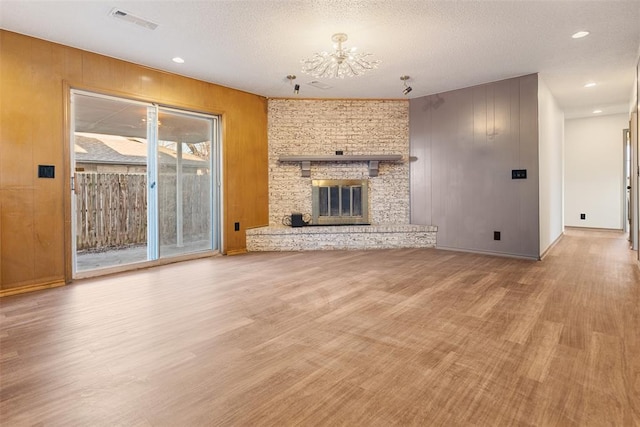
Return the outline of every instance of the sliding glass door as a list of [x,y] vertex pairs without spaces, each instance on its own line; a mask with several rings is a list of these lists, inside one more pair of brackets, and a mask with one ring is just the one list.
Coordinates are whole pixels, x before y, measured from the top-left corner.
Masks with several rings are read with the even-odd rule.
[[213,236],[212,229],[213,195],[212,188],[212,143],[214,131],[214,122],[211,117],[206,117],[165,109],[159,109],[157,157],[158,163],[158,212],[159,256],[164,258],[196,251],[211,249]]
[[217,179],[218,117],[165,108],[149,104],[73,90],[71,96],[72,118],[71,129],[72,199],[74,215],[73,222],[73,258],[74,273],[106,268],[218,249],[218,216]]

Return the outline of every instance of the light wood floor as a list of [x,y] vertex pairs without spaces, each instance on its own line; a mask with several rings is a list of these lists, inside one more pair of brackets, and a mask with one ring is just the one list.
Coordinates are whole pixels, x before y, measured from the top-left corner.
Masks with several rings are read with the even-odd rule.
[[434,250],[337,251],[296,253],[261,253],[199,260],[82,282],[71,286],[1,299],[1,366],[0,424],[69,426],[312,425],[384,426],[393,425],[494,426],[498,425],[627,426],[640,425],[640,275],[622,233],[570,230],[543,262],[537,262]]

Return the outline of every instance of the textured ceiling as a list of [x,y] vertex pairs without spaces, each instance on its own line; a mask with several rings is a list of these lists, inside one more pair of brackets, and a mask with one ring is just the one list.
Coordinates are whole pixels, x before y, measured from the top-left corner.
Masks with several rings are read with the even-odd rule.
[[[140,1],[0,1],[0,27],[17,32],[269,97],[354,98],[403,98],[401,75],[409,75],[413,98],[526,74],[539,72],[569,118],[583,116],[598,108],[605,113],[628,112],[640,47],[640,0],[614,1],[537,1],[515,0],[510,1],[316,0]],[[323,79],[331,88],[321,89],[307,85],[313,78],[302,73],[300,60],[318,51],[331,49],[331,34],[345,31],[349,36],[346,46],[369,52],[382,61],[380,67],[366,76],[343,79]],[[110,17],[109,12],[115,7],[157,23],[154,31]],[[295,74],[301,87],[300,94],[294,96],[287,74]],[[584,28],[592,33],[586,38],[575,40],[570,35]],[[175,64],[171,60],[175,55],[184,58],[185,64]],[[586,90],[584,84],[591,80],[599,84]]]

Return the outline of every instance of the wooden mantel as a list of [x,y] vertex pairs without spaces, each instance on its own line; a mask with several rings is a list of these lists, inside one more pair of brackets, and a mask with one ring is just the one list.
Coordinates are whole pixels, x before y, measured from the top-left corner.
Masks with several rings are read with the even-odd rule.
[[279,162],[299,162],[301,165],[301,177],[310,177],[310,166],[311,162],[368,162],[369,172],[369,176],[372,177],[378,176],[378,165],[380,161],[388,161],[390,162],[402,160],[402,155],[398,154],[392,154],[388,155],[301,155],[279,156]]

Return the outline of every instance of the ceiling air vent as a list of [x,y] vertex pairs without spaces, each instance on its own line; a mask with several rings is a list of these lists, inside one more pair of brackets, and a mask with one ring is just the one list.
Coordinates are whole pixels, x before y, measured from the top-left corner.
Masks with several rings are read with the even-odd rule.
[[115,8],[111,10],[110,15],[115,18],[116,18],[132,23],[150,30],[155,30],[158,26],[158,24],[134,15],[121,9]]
[[314,80],[307,83],[308,85],[321,89],[329,89],[333,87],[325,83],[321,82],[317,80]]

